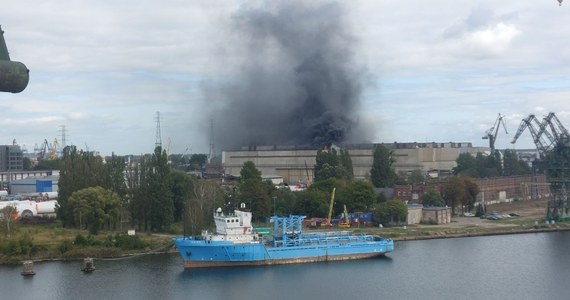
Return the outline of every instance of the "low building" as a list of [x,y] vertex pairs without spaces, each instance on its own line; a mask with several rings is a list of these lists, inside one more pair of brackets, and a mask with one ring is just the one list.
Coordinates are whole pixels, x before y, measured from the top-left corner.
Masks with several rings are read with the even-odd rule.
[[410,225],[419,224],[422,222],[423,214],[423,206],[421,205],[413,204],[409,204],[408,207],[407,224]]
[[28,177],[24,179],[11,181],[10,184],[10,195],[26,194],[41,193],[41,194],[53,192],[58,192],[58,184],[59,176],[44,176],[42,177]]
[[451,214],[452,216],[451,208],[447,207],[424,207],[422,211],[422,223],[439,225],[443,224],[447,224],[451,223]]

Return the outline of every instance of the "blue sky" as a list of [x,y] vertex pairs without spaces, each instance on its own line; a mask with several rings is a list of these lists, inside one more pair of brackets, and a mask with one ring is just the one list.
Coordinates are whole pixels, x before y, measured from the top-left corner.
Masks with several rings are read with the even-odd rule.
[[[61,125],[65,125],[68,143],[106,154],[137,154],[152,152],[155,143],[156,111],[160,112],[163,145],[172,144],[172,153],[207,153],[209,146],[209,120],[217,103],[206,96],[240,75],[240,53],[234,45],[243,38],[230,29],[232,16],[244,5],[267,6],[265,1],[49,1],[34,2],[6,0],[0,13],[0,20],[11,58],[24,63],[30,70],[30,84],[21,94],[0,94],[0,144],[11,144],[13,139],[31,151],[45,140],[61,139]],[[570,51],[570,2],[560,5],[554,0],[455,1],[451,0],[408,1],[356,0],[339,2],[346,11],[346,23],[354,39],[353,56],[366,75],[360,101],[360,119],[373,128],[374,142],[471,142],[478,147],[488,145],[481,138],[493,124],[499,112],[504,115],[509,134],[500,131],[496,148],[534,148],[529,132],[524,133],[514,146],[510,142],[522,119],[531,113],[541,117],[552,111],[570,129]]]

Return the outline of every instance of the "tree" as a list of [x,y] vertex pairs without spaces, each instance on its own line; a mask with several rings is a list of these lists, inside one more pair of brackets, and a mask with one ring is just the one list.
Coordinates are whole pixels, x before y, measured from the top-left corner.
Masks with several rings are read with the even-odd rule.
[[463,176],[451,176],[448,180],[443,187],[443,198],[448,206],[452,207],[452,214],[455,215],[455,208],[461,205],[463,213],[463,208],[467,207],[469,210],[473,208],[476,198],[476,197],[479,192],[479,188],[475,182],[469,177]]
[[32,170],[32,162],[30,158],[28,157],[23,157],[23,170],[26,171]]
[[162,150],[162,147],[156,147],[152,155],[145,155],[138,164],[134,164],[128,167],[126,172],[127,192],[127,197],[130,201],[131,214],[133,226],[138,226],[139,229],[155,231],[163,231],[170,230],[170,225],[174,222],[175,216],[175,209],[174,198],[172,193],[173,186],[171,176],[171,168],[168,162],[166,151]]
[[254,179],[248,179],[239,184],[239,188],[238,201],[245,204],[249,206],[255,219],[260,219],[269,216],[271,212],[271,207],[272,203],[268,192],[267,187],[262,181]]
[[340,153],[340,164],[343,168],[345,171],[345,178],[351,180],[354,178],[352,162],[352,160],[348,151],[349,150],[342,150],[341,148]]
[[272,191],[271,197],[275,202],[275,211],[277,216],[283,216],[293,214],[296,205],[298,192],[294,192],[287,188],[278,188]]
[[[214,180],[193,180],[194,184],[193,193],[192,197],[186,203],[185,226],[183,231],[193,234],[207,227],[207,225],[213,223],[212,214],[215,208],[224,206],[224,193],[220,187],[220,184]],[[233,196],[233,192],[229,193],[226,193],[226,197]],[[188,225],[191,228],[187,228]]]
[[72,215],[76,223],[82,228],[87,228],[91,234],[97,234],[102,228],[106,227],[111,230],[119,220],[120,212],[120,197],[115,193],[101,187],[89,187],[73,193],[69,198],[68,207],[73,213]]
[[269,216],[270,212],[270,192],[267,187],[262,181],[261,172],[256,168],[254,163],[250,161],[246,161],[240,171],[240,181],[238,185],[238,201],[244,203],[249,206],[254,217],[258,219],[264,216]]
[[446,205],[450,206],[452,210],[452,215],[455,215],[455,208],[461,203],[461,199],[464,197],[465,191],[462,182],[458,176],[450,176],[443,187],[443,198],[445,201]]
[[489,155],[485,155],[479,151],[474,158],[470,153],[461,153],[456,160],[457,166],[453,170],[454,175],[462,175],[476,178],[493,177],[501,176],[503,173],[502,161],[499,151],[494,151]]
[[421,170],[419,169],[414,169],[416,170],[412,170],[410,174],[407,177],[407,182],[410,184],[419,184],[424,183],[426,179]]
[[374,190],[372,184],[367,181],[361,180],[357,180],[349,183],[341,190],[337,194],[337,206],[336,204],[337,211],[343,211],[343,205],[346,205],[349,211],[363,211],[363,212],[371,210],[373,205],[375,201],[375,197]]
[[0,210],[0,223],[2,224],[2,228],[4,231],[4,235],[6,238],[10,238],[13,227],[12,224],[15,218],[14,217],[17,212],[17,210],[14,206],[10,205],[8,205],[1,209]]
[[[328,214],[330,199],[330,194],[332,191],[327,194],[326,192],[320,190],[314,189],[307,189],[307,190],[296,192],[297,200],[295,204],[294,211],[295,214],[300,214],[305,215],[309,218],[316,217],[326,217]],[[329,197],[327,200],[327,196]]]
[[347,150],[340,150],[340,154],[337,156],[337,152],[334,148],[329,150],[318,150],[316,158],[316,165],[314,166],[315,182],[331,178],[344,179],[352,179],[353,175],[352,162],[349,154]]
[[[499,177],[502,173],[502,167],[501,162],[500,155],[498,151],[494,151],[491,155],[486,156],[480,152],[475,156],[477,170],[475,174],[469,177],[485,178],[486,177]],[[468,175],[467,173],[463,175]]]
[[453,175],[457,175],[465,173],[470,173],[470,175],[473,175],[476,171],[476,162],[475,157],[474,157],[469,153],[464,152],[466,153],[460,153],[456,161],[457,166],[453,168]]
[[101,157],[95,157],[92,152],[88,152],[78,151],[75,146],[66,146],[63,150],[63,156],[60,171],[60,177],[58,183],[58,206],[56,210],[57,218],[61,220],[64,226],[75,226],[73,212],[68,209],[68,198],[75,192],[88,187],[104,186],[104,180],[105,176],[103,171],[104,167],[103,162]]
[[125,208],[129,205],[126,197],[127,189],[126,191],[125,172],[125,158],[123,157],[117,156],[113,153],[111,157],[107,163],[103,165],[102,183],[101,187],[112,191],[118,195],[120,200],[120,208],[121,230],[122,228],[123,218],[125,215],[124,207]]
[[60,169],[62,164],[62,160],[60,159],[52,159],[54,160],[46,159],[41,159],[43,160],[39,160],[37,164],[32,168],[35,170],[58,170]]
[[178,222],[182,220],[184,216],[185,206],[187,201],[191,198],[194,188],[194,184],[195,180],[190,176],[180,171],[174,171],[171,175],[170,185],[171,185],[170,189],[172,193],[173,202],[174,206],[174,221]]
[[422,203],[424,207],[439,207],[444,206],[444,201],[439,192],[435,190],[431,189],[422,195]]
[[207,155],[205,154],[193,154],[190,158],[189,162],[190,168],[190,170],[200,170],[207,162]]
[[393,186],[396,175],[392,165],[395,161],[393,157],[393,151],[383,145],[377,145],[374,150],[373,155],[373,164],[370,172],[372,182],[375,187],[391,187]]
[[148,170],[148,189],[147,193],[150,205],[150,209],[147,214],[149,229],[152,231],[167,231],[174,220],[174,203],[170,186],[170,175],[171,171],[168,162],[166,151],[160,147],[156,147],[151,162],[152,168]]
[[378,223],[383,224],[387,224],[395,222],[399,223],[407,218],[408,210],[406,206],[403,201],[397,200],[389,200],[382,203],[378,205],[378,206],[374,212],[374,217]]
[[251,161],[246,161],[242,167],[240,171],[240,180],[242,181],[246,181],[250,179],[258,180],[260,181],[262,180],[261,173],[256,167],[254,163]]
[[143,156],[139,163],[133,163],[128,167],[126,172],[127,194],[131,216],[131,221],[133,226],[137,226],[139,230],[144,229],[148,229],[147,213],[151,209],[149,193],[148,194],[149,186],[148,182],[149,178],[148,174],[151,172],[152,166],[150,156]]
[[530,174],[531,170],[530,166],[524,161],[519,159],[515,151],[510,149],[505,149],[503,157],[503,175],[506,176],[522,175],[526,175]]
[[464,198],[462,199],[462,203],[463,207],[466,207],[468,211],[472,210],[474,207],[476,200],[477,195],[480,191],[479,187],[476,182],[472,179],[468,177],[463,177],[463,184],[466,193]]

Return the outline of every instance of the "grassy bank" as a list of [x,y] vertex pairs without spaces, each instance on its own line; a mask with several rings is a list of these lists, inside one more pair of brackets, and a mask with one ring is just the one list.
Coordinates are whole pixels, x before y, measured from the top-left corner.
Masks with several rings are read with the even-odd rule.
[[[71,260],[82,259],[86,257],[105,258],[111,258],[159,251],[164,252],[172,249],[172,240],[170,235],[154,235],[138,232],[135,236],[129,237],[125,233],[113,232],[102,232],[95,236],[89,235],[87,231],[74,229],[65,229],[56,222],[49,224],[18,224],[9,238],[0,237],[0,264],[13,263],[19,264],[24,260]],[[570,222],[565,222],[554,224],[547,224],[543,221],[546,204],[546,200],[538,201],[522,201],[493,205],[488,209],[504,215],[515,211],[519,217],[507,218],[500,220],[487,220],[476,218],[453,218],[451,224],[437,225],[411,225],[404,227],[390,227],[380,228],[376,227],[354,228],[348,229],[356,233],[366,233],[391,238],[397,241],[494,235],[570,230]],[[257,227],[272,227],[272,224],[257,224]],[[347,230],[336,228],[331,230]]]
[[102,232],[95,236],[83,230],[61,228],[55,225],[20,225],[12,232],[11,236],[0,239],[0,264],[18,264],[25,260],[72,260],[81,259],[86,257],[111,258],[156,251],[166,251],[172,246],[172,239],[167,236],[157,236],[143,233],[132,236],[117,232]]
[[556,231],[566,231],[570,230],[570,224],[564,223],[554,225],[546,225],[544,224],[536,226],[528,224],[529,225],[490,227],[485,227],[470,225],[454,228],[437,228],[439,227],[429,228],[424,227],[418,228],[413,227],[401,228],[390,228],[382,230],[372,230],[378,235],[394,239],[395,241],[416,240],[442,238],[475,237],[473,236],[496,235],[511,234],[530,233]]

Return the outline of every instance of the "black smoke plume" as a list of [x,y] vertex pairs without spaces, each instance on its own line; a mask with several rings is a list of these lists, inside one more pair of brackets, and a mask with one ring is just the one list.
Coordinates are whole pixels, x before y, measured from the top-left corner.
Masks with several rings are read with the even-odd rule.
[[231,22],[233,40],[237,43],[231,46],[231,55],[240,57],[233,73],[236,79],[226,84],[221,92],[210,99],[222,107],[214,116],[216,142],[223,150],[234,149],[239,146],[284,145],[308,145],[321,148],[325,144],[349,142],[362,142],[368,140],[367,131],[359,124],[357,116],[363,76],[362,68],[356,64],[353,49],[356,42],[349,32],[342,5],[336,2],[292,1],[266,1],[259,5],[243,7],[233,15]]

